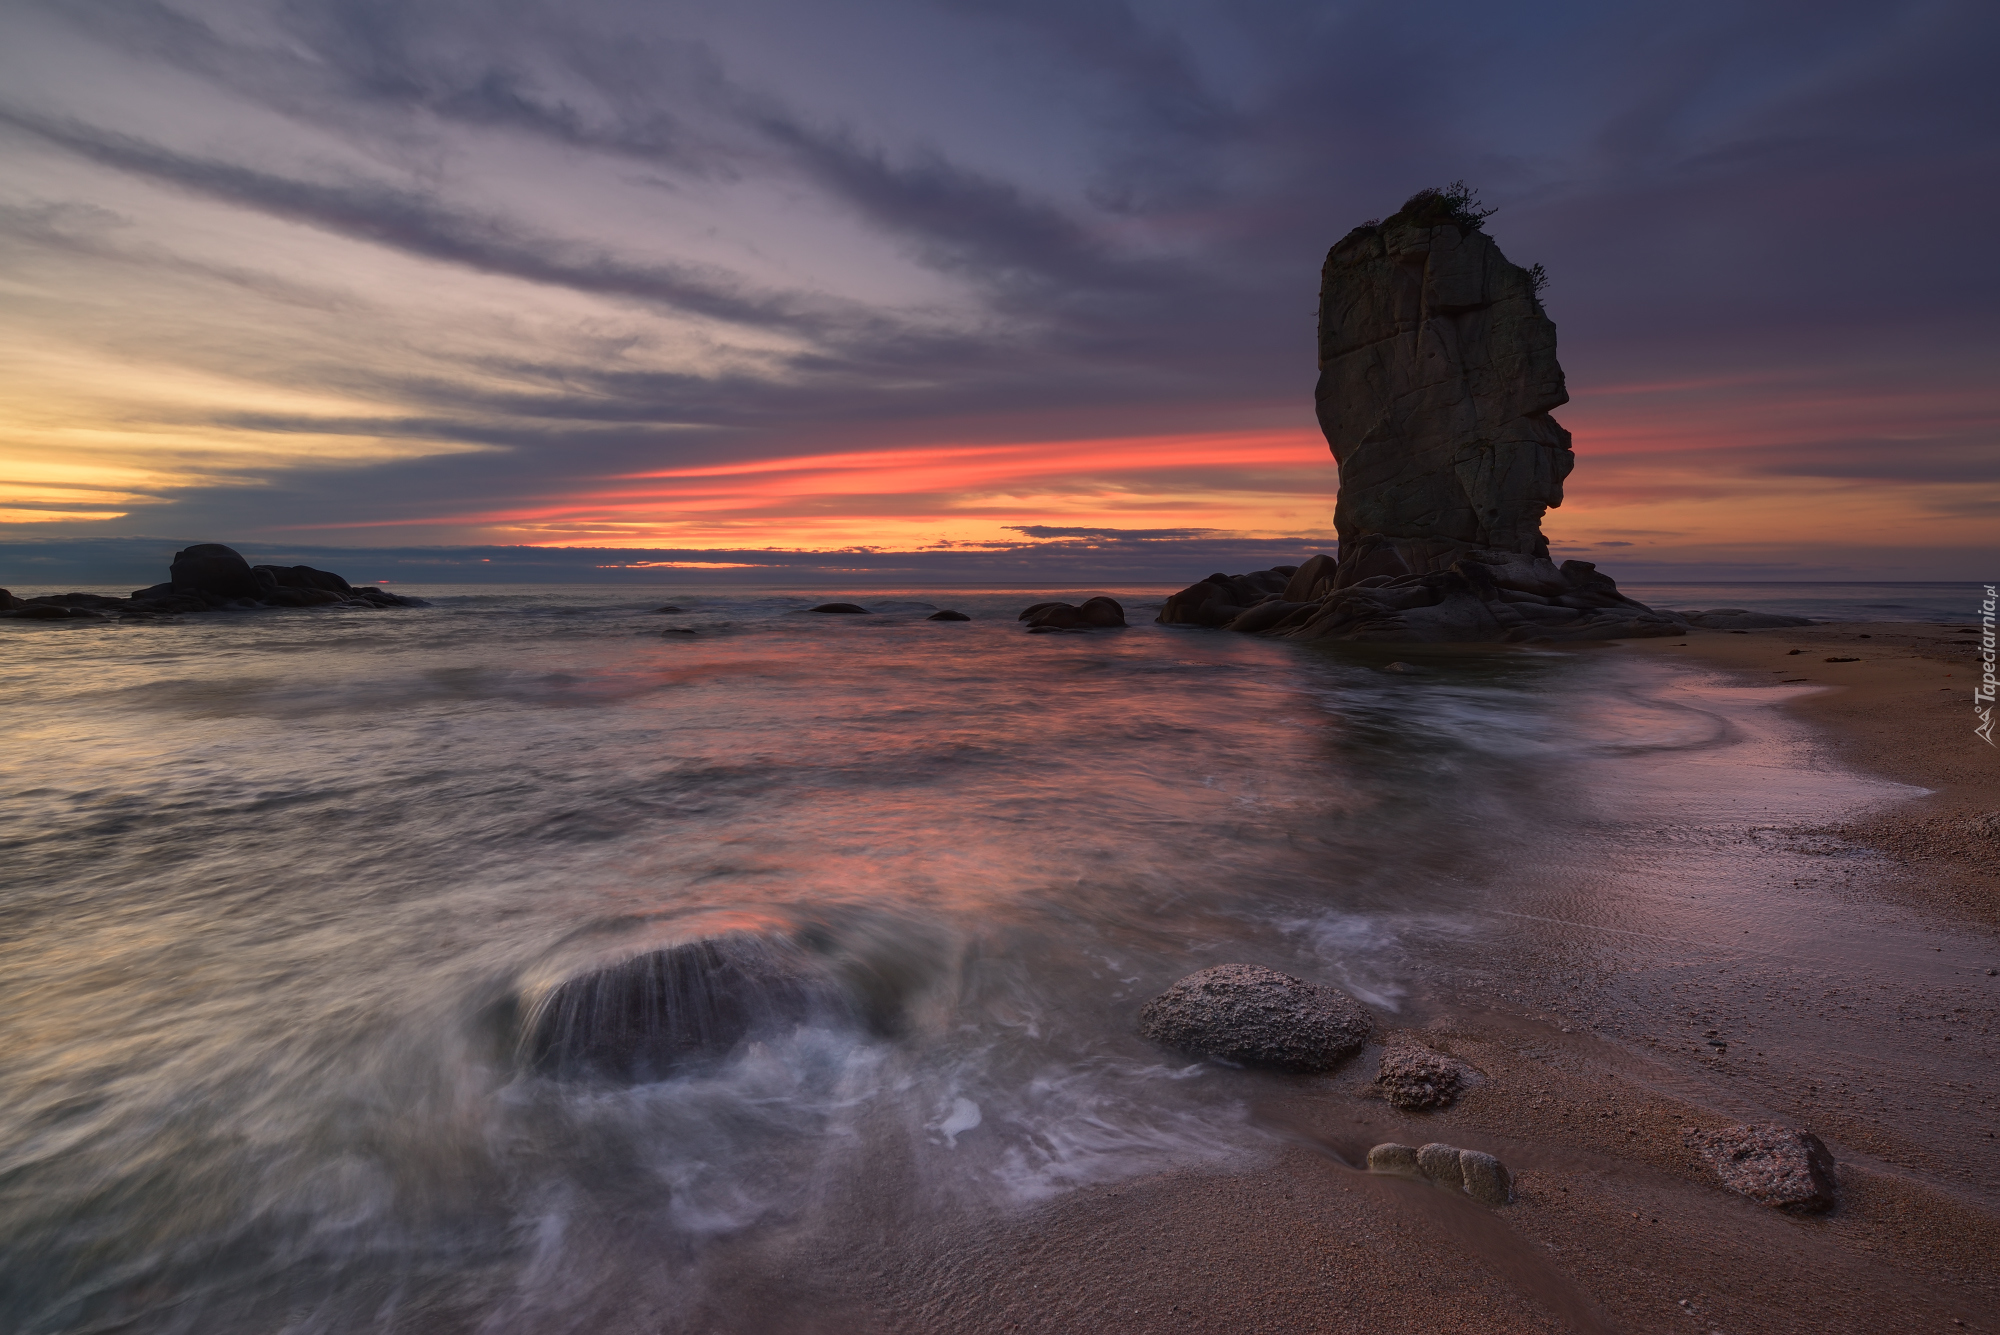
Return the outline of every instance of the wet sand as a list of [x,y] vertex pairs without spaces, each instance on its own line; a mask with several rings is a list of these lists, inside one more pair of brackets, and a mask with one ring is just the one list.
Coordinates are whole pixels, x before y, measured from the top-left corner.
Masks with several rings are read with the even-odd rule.
[[[1081,1191],[1000,1219],[881,1218],[867,1201],[827,1202],[844,1241],[790,1252],[790,1274],[847,1276],[793,1293],[769,1281],[774,1254],[715,1253],[709,1291],[745,1296],[731,1272],[764,1285],[748,1302],[704,1313],[693,1328],[1000,1332],[1511,1331],[1868,1332],[2000,1330],[2000,1026],[1995,849],[2000,846],[2000,758],[1971,735],[1970,649],[1947,629],[1903,624],[1704,634],[1608,647],[1606,653],[1676,658],[1723,697],[1783,685],[1796,728],[1788,765],[1878,775],[1893,800],[1837,825],[1751,811],[1727,831],[1616,829],[1638,871],[1552,860],[1506,900],[1520,927],[1471,961],[1442,955],[1393,1023],[1484,1077],[1449,1110],[1402,1113],[1373,1095],[1379,1045],[1327,1078],[1228,1073],[1283,1145],[1239,1171],[1182,1171]],[[1837,1208],[1799,1217],[1724,1192],[1682,1142],[1685,1132],[1741,1121],[1777,1121],[1819,1133],[1840,1163]],[[1494,1211],[1426,1186],[1354,1171],[1371,1143],[1443,1141],[1494,1153],[1516,1171],[1517,1202]]]

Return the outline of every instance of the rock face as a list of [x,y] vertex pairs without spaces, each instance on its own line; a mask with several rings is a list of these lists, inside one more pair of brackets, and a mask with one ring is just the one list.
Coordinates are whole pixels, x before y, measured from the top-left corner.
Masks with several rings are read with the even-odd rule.
[[305,566],[250,565],[237,551],[222,544],[199,544],[175,553],[168,581],[135,591],[128,599],[83,593],[56,594],[21,600],[0,591],[0,616],[29,620],[98,620],[113,617],[123,620],[152,620],[164,615],[199,612],[225,608],[344,606],[352,608],[418,607],[426,605],[422,600],[393,594],[376,586],[354,586],[337,574]]
[[1370,1172],[1427,1180],[1450,1191],[1461,1192],[1489,1206],[1504,1206],[1512,1200],[1512,1175],[1497,1158],[1483,1152],[1434,1143],[1417,1148],[1395,1143],[1385,1143],[1371,1148],[1366,1161]]
[[1562,482],[1573,466],[1569,434],[1548,415],[1568,398],[1556,351],[1556,331],[1537,298],[1535,276],[1504,258],[1463,196],[1428,190],[1383,223],[1357,227],[1332,248],[1322,270],[1316,412],[1342,476],[1335,518],[1342,545],[1334,587],[1348,587],[1370,577],[1436,573],[1477,551],[1547,559],[1540,518],[1562,500]]
[[1413,1046],[1394,1046],[1384,1052],[1376,1084],[1390,1105],[1407,1110],[1427,1110],[1447,1106],[1453,1102],[1471,1075],[1470,1068],[1455,1060],[1424,1048]]
[[529,1070],[559,1079],[595,1079],[642,1084],[725,1058],[748,1039],[784,1031],[816,1019],[848,1024],[856,1018],[841,988],[797,950],[750,935],[729,935],[642,954],[572,977],[530,1002],[523,1034],[523,1055]]
[[1725,1187],[1767,1206],[1802,1211],[1828,1209],[1835,1201],[1834,1161],[1824,1145],[1813,1135],[1777,1125],[1746,1124],[1687,1134],[1687,1143],[1701,1155]]
[[1549,414],[1568,399],[1552,324],[1538,299],[1540,274],[1509,262],[1483,230],[1482,214],[1462,187],[1420,192],[1390,218],[1353,229],[1332,248],[1322,269],[1316,412],[1341,476],[1335,515],[1340,552],[1262,574],[1211,577],[1170,598],[1159,620],[1286,637],[1387,642],[1565,641],[1687,633],[1690,623],[1679,614],[1655,611],[1619,593],[1613,580],[1585,561],[1553,562],[1540,526],[1574,464],[1569,435]]
[[1123,627],[1127,625],[1121,603],[1108,597],[1096,596],[1079,605],[1058,602],[1046,602],[1032,605],[1019,614],[1017,620],[1028,622],[1028,629],[1032,631]]
[[1247,1065],[1296,1072],[1320,1072],[1332,1069],[1365,1043],[1374,1026],[1366,1011],[1344,993],[1259,966],[1227,963],[1186,976],[1148,1003],[1141,1012],[1140,1033],[1155,1042],[1191,1054],[1221,1058]]

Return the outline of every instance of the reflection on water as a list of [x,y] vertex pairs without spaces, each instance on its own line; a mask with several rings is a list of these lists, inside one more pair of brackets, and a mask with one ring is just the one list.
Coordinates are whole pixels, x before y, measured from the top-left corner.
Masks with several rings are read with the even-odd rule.
[[[878,599],[869,618],[802,615],[815,598],[671,592],[685,614],[650,614],[663,592],[426,590],[433,608],[393,613],[287,612],[7,635],[1,653],[14,742],[1,759],[7,892],[0,904],[0,1324],[11,1330],[378,1331],[605,1329],[610,1311],[669,1311],[703,1238],[807,1225],[830,1210],[1000,1207],[1109,1177],[1253,1152],[1261,1140],[1234,1085],[1140,1042],[1132,1026],[1142,1000],[1194,967],[1245,959],[1336,982],[1391,1013],[1411,988],[1411,946],[1477,932],[1491,874],[1555,819],[1574,762],[1628,767],[1723,746],[1727,723],[1588,653],[1437,658],[1422,677],[1382,673],[1382,656],[1157,627],[1028,637],[1012,622],[1021,594]],[[894,1025],[808,1024],[748,1041],[727,1064],[640,1086],[538,1079],[518,1068],[520,1002],[591,962],[737,930],[778,936],[894,1002]],[[924,620],[937,604],[972,612],[969,624]]]

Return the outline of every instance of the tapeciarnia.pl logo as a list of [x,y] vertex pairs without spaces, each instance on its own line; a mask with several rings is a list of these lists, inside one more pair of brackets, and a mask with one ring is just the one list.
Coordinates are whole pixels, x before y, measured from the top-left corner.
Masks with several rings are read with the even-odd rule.
[[1974,693],[1975,713],[1979,720],[1974,733],[1991,746],[1996,745],[1994,734],[1994,703],[1996,694],[1996,649],[1996,593],[1996,585],[1985,585],[1985,597],[1980,606],[1982,620],[1979,653],[1983,671]]

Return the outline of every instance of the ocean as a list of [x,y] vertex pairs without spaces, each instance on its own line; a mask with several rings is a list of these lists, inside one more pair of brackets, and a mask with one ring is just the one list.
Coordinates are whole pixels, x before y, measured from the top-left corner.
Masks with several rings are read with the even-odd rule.
[[[1916,792],[1832,766],[1771,705],[1793,693],[1591,648],[1456,652],[1285,643],[1153,624],[1163,590],[1119,590],[1129,629],[1026,635],[1014,615],[1049,592],[428,586],[419,609],[262,611],[153,623],[0,624],[9,745],[0,754],[0,1328],[15,1332],[532,1332],[659,1328],[711,1283],[705,1248],[762,1236],[798,1264],[827,1233],[897,1219],[1014,1211],[1085,1185],[1176,1167],[1253,1161],[1271,1143],[1244,1075],[1154,1049],[1134,1032],[1139,1005],[1193,968],[1242,959],[1337,984],[1397,1024],[1456,994],[1509,1003],[1505,956],[1550,909],[1639,937],[1664,931],[1633,886],[1671,884],[1677,902],[1741,883],[1750,852],[1706,832],[1837,817]],[[722,1064],[638,1087],[541,1078],[521,1061],[521,999],[591,964],[728,931],[779,936],[875,990],[893,1022],[872,1029],[831,1018],[748,1044]],[[1977,586],[1633,586],[1656,606],[1749,608],[1868,620],[1963,620]],[[1739,919],[1782,934],[1784,912],[1717,897],[1672,919],[1689,950],[1734,950]],[[1669,825],[1688,836],[1687,859],[1612,873],[1637,835]],[[1765,841],[1752,847],[1759,880],[1779,885],[1803,852]],[[836,596],[867,604],[864,617],[804,610]]]

